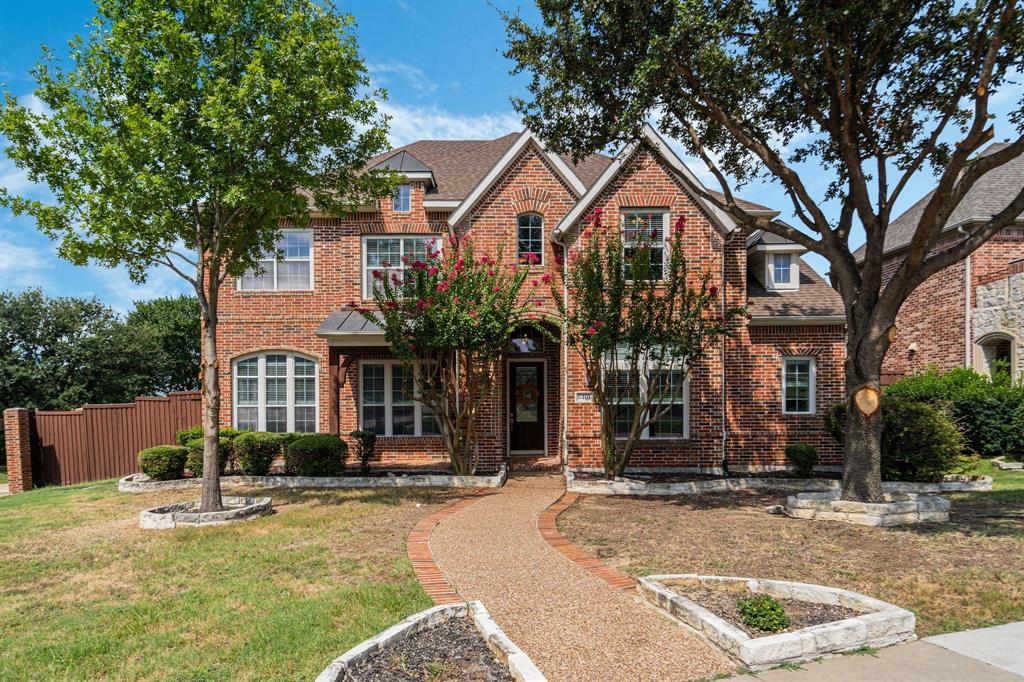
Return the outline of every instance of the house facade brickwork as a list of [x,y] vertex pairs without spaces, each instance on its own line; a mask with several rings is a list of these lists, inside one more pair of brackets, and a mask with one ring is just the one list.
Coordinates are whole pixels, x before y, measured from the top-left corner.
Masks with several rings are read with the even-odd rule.
[[[341,217],[316,216],[305,231],[284,230],[284,259],[276,264],[272,278],[245,277],[231,283],[221,298],[218,339],[223,425],[346,434],[361,427],[378,430],[377,452],[382,463],[440,466],[447,462],[440,437],[431,434],[421,411],[403,402],[400,387],[404,370],[394,362],[380,332],[349,308],[366,303],[368,268],[380,262],[379,253],[405,253],[426,239],[471,236],[478,254],[499,255],[506,265],[518,265],[524,244],[538,246],[540,262],[530,266],[524,296],[542,301],[538,313],[553,317],[557,310],[542,276],[558,277],[557,262],[575,247],[585,216],[600,206],[611,221],[632,210],[664,213],[666,227],[685,215],[682,240],[692,276],[711,272],[723,306],[748,306],[752,263],[774,262],[780,278],[814,292],[818,307],[809,311],[798,287],[777,290],[765,281],[752,319],[690,370],[685,409],[688,433],[642,441],[630,465],[643,468],[704,469],[784,466],[784,446],[797,441],[817,446],[826,465],[840,464],[840,452],[822,428],[821,413],[842,398],[843,322],[838,296],[800,258],[797,244],[765,244],[712,211],[694,192],[695,179],[653,131],[615,158],[597,155],[576,163],[547,151],[529,131],[488,141],[424,141],[399,148],[374,160],[407,177],[395,198]],[[496,367],[496,380],[479,416],[481,470],[493,470],[520,457],[555,459],[574,468],[600,467],[599,413],[591,401],[582,362],[575,350],[558,341],[558,328],[551,328],[556,340],[538,340],[524,352],[510,352]],[[541,383],[540,404],[521,411],[516,386],[524,380]],[[812,386],[798,389],[811,394],[784,409],[786,372]],[[310,272],[310,283],[286,289]],[[778,314],[765,301],[787,311]]]

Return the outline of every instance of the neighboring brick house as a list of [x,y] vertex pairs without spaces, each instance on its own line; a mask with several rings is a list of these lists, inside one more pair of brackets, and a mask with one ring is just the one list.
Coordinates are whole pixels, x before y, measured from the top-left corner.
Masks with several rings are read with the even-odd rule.
[[[802,247],[763,233],[749,234],[693,191],[700,182],[649,127],[642,138],[614,158],[595,154],[578,163],[548,152],[530,131],[480,141],[419,141],[372,159],[371,166],[390,168],[406,177],[392,199],[341,217],[314,214],[308,229],[284,228],[280,246],[284,261],[266,260],[263,274],[250,273],[229,285],[221,298],[218,337],[223,394],[222,425],[265,430],[315,430],[345,435],[358,427],[379,432],[378,450],[384,462],[425,464],[446,459],[433,419],[411,396],[411,376],[390,354],[380,329],[352,311],[350,303],[369,300],[373,268],[400,267],[402,255],[423,254],[428,238],[471,235],[479,253],[501,254],[507,264],[517,263],[526,252],[541,255],[530,275],[556,274],[556,259],[573,246],[585,218],[599,205],[607,216],[654,215],[669,233],[679,215],[687,216],[683,239],[690,268],[713,271],[723,306],[749,305],[751,320],[692,369],[678,406],[650,432],[632,461],[634,467],[717,470],[725,459],[731,468],[784,466],[783,448],[792,441],[818,445],[826,465],[839,465],[840,452],[823,431],[820,412],[842,398],[844,322],[840,297],[800,258]],[[477,425],[481,436],[481,469],[494,470],[503,462],[519,464],[545,458],[578,467],[599,467],[598,412],[590,402],[581,361],[572,349],[527,328],[515,333]],[[748,209],[774,218],[776,211],[747,203]],[[554,305],[545,291],[541,311],[554,314]],[[537,390],[516,390],[525,383]]]
[[[967,258],[933,275],[914,291],[902,307],[897,319],[897,335],[887,354],[883,368],[888,380],[932,366],[940,368],[970,367],[987,374],[995,360],[1007,362],[1015,376],[1024,375],[1024,347],[1024,218],[1022,214],[1015,224],[1004,229]],[[936,253],[958,242],[964,237],[960,230],[982,222],[1007,206],[1024,186],[1024,157],[1017,158],[987,173],[967,194],[951,215],[944,229],[947,236],[936,248]],[[891,276],[902,261],[922,212],[931,196],[931,191],[891,223],[884,245],[886,263],[884,276]],[[980,154],[984,155],[1005,147],[1006,143],[994,143]]]

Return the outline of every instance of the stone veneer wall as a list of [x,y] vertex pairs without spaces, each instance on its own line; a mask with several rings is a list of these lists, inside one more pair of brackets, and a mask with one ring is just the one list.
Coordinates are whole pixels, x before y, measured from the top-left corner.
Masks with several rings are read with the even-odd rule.
[[1018,371],[1023,363],[1020,358],[1024,341],[1024,270],[1000,279],[978,286],[975,291],[976,305],[972,313],[972,334],[974,342],[978,343],[986,336],[993,333],[1005,333],[1016,339],[1018,356]]

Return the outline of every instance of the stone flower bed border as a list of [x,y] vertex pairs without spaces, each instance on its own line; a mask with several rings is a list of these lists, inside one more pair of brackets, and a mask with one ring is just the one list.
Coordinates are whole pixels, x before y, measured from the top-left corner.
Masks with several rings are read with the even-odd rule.
[[[915,617],[912,612],[882,601],[857,593],[841,589],[795,582],[690,574],[648,576],[640,579],[638,587],[641,597],[668,614],[733,659],[752,670],[761,670],[785,663],[793,663],[868,646],[877,648],[915,639]],[[738,592],[764,593],[777,597],[798,599],[818,603],[837,604],[861,613],[856,617],[809,627],[795,631],[754,638],[691,600],[673,591],[667,586],[685,584],[713,586],[732,583]]]
[[[840,481],[831,479],[794,479],[759,477],[753,476],[668,483],[650,482],[626,478],[615,480],[578,480],[571,469],[563,468],[568,491],[589,494],[615,495],[658,496],[690,495],[706,493],[748,490],[776,490],[798,492],[828,492],[840,489]],[[883,489],[887,492],[910,493],[928,493],[966,491],[990,491],[992,487],[992,477],[948,476],[940,483],[883,482]]]
[[249,520],[272,513],[271,497],[240,497],[224,496],[222,500],[226,510],[217,512],[197,512],[198,500],[156,507],[142,511],[139,515],[139,527],[145,529],[170,529],[186,526],[195,526],[218,525]]
[[452,618],[470,617],[481,636],[498,659],[507,666],[513,679],[522,682],[545,682],[546,678],[527,655],[504,634],[480,601],[435,606],[415,614],[351,649],[336,659],[318,675],[315,682],[341,682],[348,668],[391,644],[407,638],[417,633],[440,624]]
[[[503,465],[496,475],[488,476],[464,476],[425,474],[390,475],[379,477],[346,476],[340,477],[260,476],[221,476],[222,485],[260,488],[326,488],[333,489],[356,488],[434,487],[455,488],[497,488],[504,485],[507,475],[507,468]],[[201,478],[181,479],[165,481],[154,481],[142,474],[133,474],[120,479],[117,489],[121,492],[139,493],[196,487],[201,485]]]
[[992,463],[997,469],[1004,470],[1024,470],[1024,461],[1009,461],[1004,458],[1006,457],[997,457],[992,459]]
[[826,492],[805,492],[787,498],[786,511],[789,516],[802,519],[841,521],[854,524],[872,526],[892,526],[913,524],[925,522],[948,522],[950,503],[948,499],[932,494],[904,493],[886,493],[887,503],[869,503],[841,500],[839,490]]

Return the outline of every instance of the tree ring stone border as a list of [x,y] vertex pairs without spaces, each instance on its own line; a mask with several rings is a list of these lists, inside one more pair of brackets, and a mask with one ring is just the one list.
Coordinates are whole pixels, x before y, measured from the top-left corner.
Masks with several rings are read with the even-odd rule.
[[886,501],[881,503],[870,503],[842,500],[839,491],[811,492],[801,493],[787,498],[786,511],[789,516],[801,519],[841,521],[858,525],[879,526],[907,525],[925,522],[947,522],[950,505],[949,499],[935,495],[910,492],[886,492],[884,496]]
[[145,529],[170,529],[186,526],[196,526],[219,525],[249,520],[272,513],[272,502],[270,497],[240,497],[226,496],[221,499],[226,509],[215,512],[198,512],[200,502],[196,500],[152,508],[139,513],[139,527]]
[[[915,631],[916,619],[913,613],[897,606],[852,591],[805,583],[726,576],[708,576],[693,574],[643,576],[638,583],[638,591],[643,599],[735,661],[752,670],[763,670],[787,663],[795,663],[866,647],[878,648],[916,639]],[[808,602],[843,606],[858,613],[855,617],[817,625],[790,632],[753,637],[670,588],[677,585],[734,590],[738,593],[767,594],[776,598],[796,599]]]

